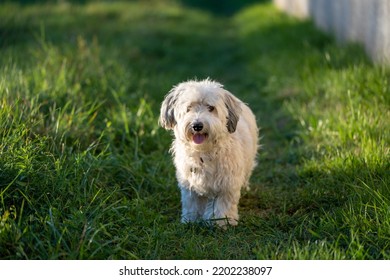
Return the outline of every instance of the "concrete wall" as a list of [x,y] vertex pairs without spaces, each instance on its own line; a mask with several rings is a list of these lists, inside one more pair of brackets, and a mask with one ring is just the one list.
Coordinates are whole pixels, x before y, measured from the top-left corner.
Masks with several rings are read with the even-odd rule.
[[325,31],[334,33],[337,39],[342,42],[349,41],[358,42],[363,44],[368,54],[374,62],[390,65],[390,0],[273,0],[276,6],[290,14],[302,18],[311,17],[319,28]]

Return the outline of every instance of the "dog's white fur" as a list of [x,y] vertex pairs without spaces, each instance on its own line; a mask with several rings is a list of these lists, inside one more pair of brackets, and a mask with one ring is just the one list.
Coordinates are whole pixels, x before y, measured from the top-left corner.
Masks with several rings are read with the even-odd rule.
[[176,176],[181,190],[182,204],[182,222],[191,222],[200,219],[208,221],[215,221],[220,225],[236,225],[238,221],[238,205],[242,186],[247,188],[249,178],[256,164],[255,160],[258,147],[258,130],[255,117],[249,107],[225,89],[218,83],[208,79],[201,81],[191,81],[180,83],[171,90],[162,103],[159,122],[163,128],[174,131],[174,139],[171,149],[176,169]]

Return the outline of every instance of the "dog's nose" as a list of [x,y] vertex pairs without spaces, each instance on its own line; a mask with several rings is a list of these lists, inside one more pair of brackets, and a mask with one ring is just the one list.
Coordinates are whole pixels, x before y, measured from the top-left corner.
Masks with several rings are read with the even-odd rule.
[[202,130],[203,128],[203,123],[199,122],[197,122],[193,124],[192,127],[194,131],[198,132]]

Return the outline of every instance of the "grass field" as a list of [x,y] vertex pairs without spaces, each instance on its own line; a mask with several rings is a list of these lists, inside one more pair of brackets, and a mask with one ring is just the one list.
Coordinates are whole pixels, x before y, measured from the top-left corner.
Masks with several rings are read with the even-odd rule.
[[[9,2],[0,5],[0,259],[390,259],[390,70],[370,63],[359,46],[351,45],[338,46],[333,38],[316,30],[312,23],[291,18],[279,12],[267,1],[230,1],[151,0],[122,2],[69,1],[58,4]],[[174,84],[195,77],[216,79],[250,106],[256,114],[262,135],[258,166],[251,179],[251,190],[243,193],[239,208],[240,226],[224,230],[197,225],[180,224],[180,198],[168,149],[172,135],[158,127],[159,106],[164,96]]]

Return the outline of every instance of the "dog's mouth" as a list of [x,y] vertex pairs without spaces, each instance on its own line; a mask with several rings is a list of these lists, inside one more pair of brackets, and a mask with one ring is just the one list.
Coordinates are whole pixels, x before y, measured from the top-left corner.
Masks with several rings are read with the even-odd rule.
[[203,133],[197,133],[193,134],[192,138],[194,143],[199,145],[200,144],[204,143],[208,136],[208,134],[207,133],[201,134]]

